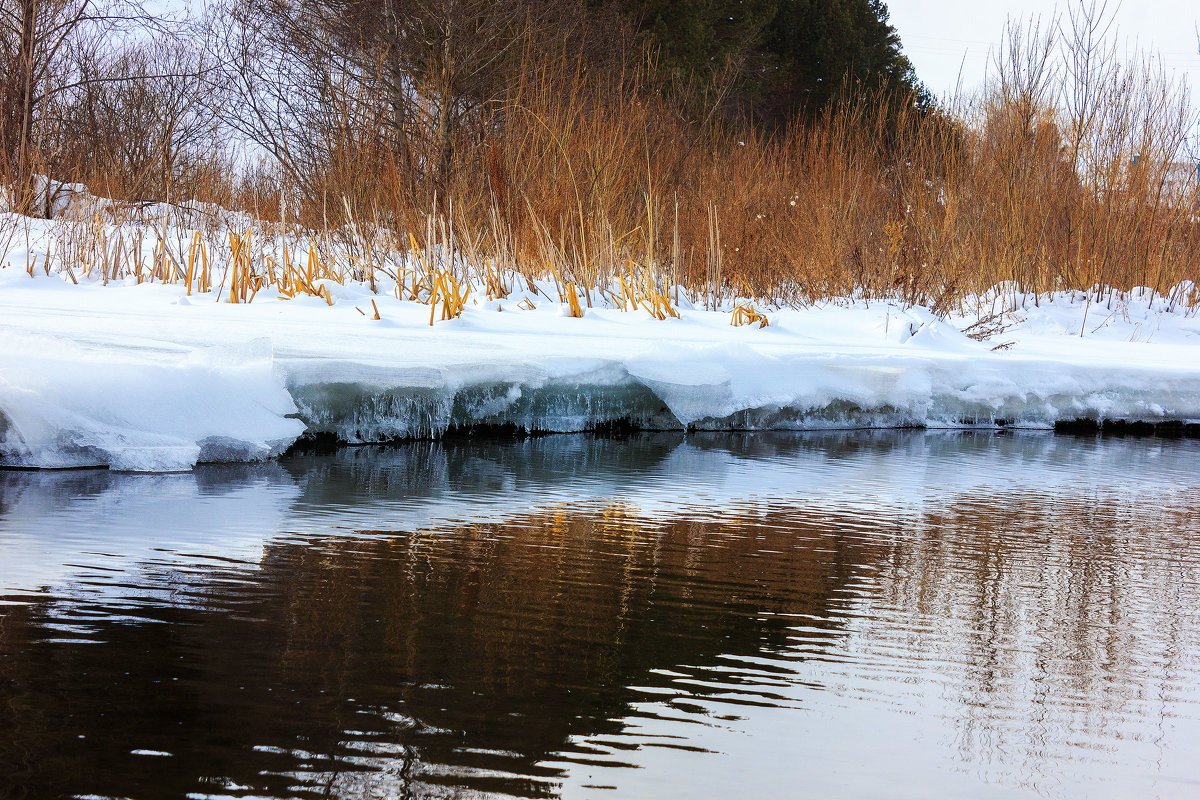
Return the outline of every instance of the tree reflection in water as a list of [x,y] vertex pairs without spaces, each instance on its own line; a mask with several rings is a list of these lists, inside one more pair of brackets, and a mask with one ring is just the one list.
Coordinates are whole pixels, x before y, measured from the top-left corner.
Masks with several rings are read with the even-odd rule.
[[[624,730],[630,718],[661,715],[709,726],[739,720],[762,708],[804,708],[832,689],[845,701],[901,707],[933,685],[946,689],[934,713],[952,719],[958,760],[997,782],[1039,787],[1057,764],[1083,761],[1146,733],[1144,714],[1193,715],[1197,676],[1197,487],[1186,479],[1189,443],[1096,443],[1091,465],[1142,460],[1185,466],[1156,474],[1157,495],[1075,479],[1042,485],[1071,464],[1063,439],[889,435],[637,437],[621,442],[557,436],[509,444],[448,443],[349,451],[256,468],[208,469],[162,481],[94,472],[58,476],[0,475],[0,541],[21,526],[70,524],[72,504],[101,503],[120,526],[120,499],[183,488],[177,510],[201,528],[209,508],[268,492],[282,509],[255,559],[175,548],[106,575],[103,526],[75,556],[73,581],[9,592],[0,625],[0,797],[217,795],[300,796],[556,795],[569,765],[640,765],[645,748],[703,746],[671,725],[644,725],[632,740]],[[996,464],[1014,465],[1035,478],[992,480]],[[953,477],[954,465],[975,463],[975,480]]]

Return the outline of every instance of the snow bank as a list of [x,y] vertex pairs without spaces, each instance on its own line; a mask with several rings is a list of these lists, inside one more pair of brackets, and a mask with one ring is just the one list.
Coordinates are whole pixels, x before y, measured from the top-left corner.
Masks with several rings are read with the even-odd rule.
[[296,408],[273,374],[269,349],[263,341],[240,348],[197,349],[176,354],[133,352],[54,337],[6,333],[0,357],[0,457],[5,466],[40,467],[108,466],[117,470],[156,471],[188,470],[199,462],[255,461],[279,454],[303,432],[303,423],[288,417]]
[[460,318],[429,326],[429,306],[396,299],[389,286],[328,285],[333,305],[313,297],[286,299],[267,289],[250,304],[218,303],[212,294],[187,297],[181,286],[67,280],[23,267],[23,254],[13,250],[0,272],[0,465],[28,467],[106,466],[126,471],[186,470],[198,462],[270,459],[303,434],[328,433],[352,443],[432,436],[472,425],[511,425],[528,431],[581,431],[620,420],[650,429],[783,429],[1010,426],[1044,428],[1073,418],[1200,421],[1200,320],[1146,294],[1100,305],[1066,294],[1035,304],[1015,297],[999,303],[1017,307],[996,319],[990,338],[979,342],[962,332],[997,309],[997,295],[943,321],[922,309],[883,303],[848,302],[769,312],[770,327],[731,327],[729,313],[683,307],[681,319],[654,320],[645,312],[592,307],[580,320],[569,316],[546,287],[500,300],[471,299]]

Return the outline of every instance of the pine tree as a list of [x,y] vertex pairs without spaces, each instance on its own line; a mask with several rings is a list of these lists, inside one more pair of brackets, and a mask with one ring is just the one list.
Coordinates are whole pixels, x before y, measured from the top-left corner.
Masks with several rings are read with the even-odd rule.
[[769,122],[784,123],[798,113],[812,115],[820,112],[834,99],[862,91],[880,91],[899,99],[920,90],[912,65],[902,53],[898,34],[888,22],[888,12],[883,0],[782,0],[771,25],[767,47],[778,59],[778,80],[771,94],[771,104],[762,114]]
[[647,42],[657,49],[660,81],[676,90],[683,88],[701,96],[705,103],[717,102],[727,115],[749,118],[773,128],[785,125],[800,115],[812,116],[820,113],[832,100],[863,91],[879,91],[901,100],[914,94],[927,103],[908,59],[903,55],[898,34],[888,22],[888,10],[882,0],[617,0],[621,11]]

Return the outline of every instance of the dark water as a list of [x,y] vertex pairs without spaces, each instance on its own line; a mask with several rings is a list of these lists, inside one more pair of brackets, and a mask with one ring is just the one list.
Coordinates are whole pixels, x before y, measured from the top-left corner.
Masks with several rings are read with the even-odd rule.
[[1088,797],[1200,797],[1200,442],[923,433],[820,435],[650,436],[621,440],[551,437],[508,444],[420,444],[161,477],[100,472],[0,473],[0,798],[333,797]]

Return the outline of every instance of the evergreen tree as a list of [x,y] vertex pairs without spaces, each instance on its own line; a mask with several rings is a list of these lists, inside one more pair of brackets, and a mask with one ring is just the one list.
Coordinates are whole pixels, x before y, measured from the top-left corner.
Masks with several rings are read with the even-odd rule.
[[623,14],[659,53],[659,76],[674,89],[685,88],[709,104],[719,103],[726,115],[748,117],[772,127],[786,125],[799,114],[819,114],[832,100],[862,91],[880,91],[899,100],[915,94],[921,102],[928,103],[907,58],[903,55],[898,34],[888,22],[888,13],[884,0],[617,0]]
[[833,99],[862,91],[879,91],[899,99],[921,91],[911,64],[901,51],[899,36],[888,22],[888,12],[883,0],[782,0],[770,28],[767,48],[778,60],[778,78],[771,94],[771,106],[763,111],[766,119],[777,124],[785,123],[798,112],[810,115],[818,113]]

